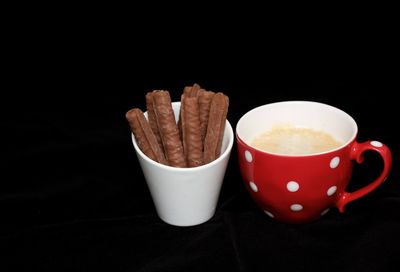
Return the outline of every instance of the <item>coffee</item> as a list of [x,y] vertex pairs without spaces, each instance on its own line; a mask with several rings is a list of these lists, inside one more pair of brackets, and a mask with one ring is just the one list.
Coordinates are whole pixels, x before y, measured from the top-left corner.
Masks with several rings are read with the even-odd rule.
[[264,151],[272,153],[288,155],[299,155],[319,153],[334,149],[342,145],[342,143],[329,134],[325,132],[308,128],[303,128],[287,126],[283,127],[275,127],[267,131],[256,136],[252,142],[252,146]]

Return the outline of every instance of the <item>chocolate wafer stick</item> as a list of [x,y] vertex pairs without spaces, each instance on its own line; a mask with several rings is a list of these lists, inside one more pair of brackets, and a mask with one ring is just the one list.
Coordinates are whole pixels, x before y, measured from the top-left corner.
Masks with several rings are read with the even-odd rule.
[[[193,86],[188,86],[184,87],[183,94],[184,95],[187,97],[197,97],[201,88],[198,84],[195,83]],[[180,111],[179,116],[178,124],[179,134],[182,141],[183,134],[182,136],[182,126],[181,122],[182,122],[181,112]],[[183,100],[181,98],[181,106],[182,104]]]
[[168,91],[158,91],[153,93],[153,105],[158,127],[163,145],[165,155],[169,165],[175,167],[186,167],[186,163],[183,150],[183,146],[179,136],[179,131],[175,120],[174,113],[172,108],[170,95]]
[[195,97],[197,96],[200,89],[201,89],[200,85],[199,85],[195,83],[192,87],[185,87],[183,93],[186,97]]
[[215,94],[212,100],[210,110],[209,117],[206,134],[204,142],[204,154],[203,152],[204,163],[208,163],[214,160],[219,157],[221,150],[222,141],[224,133],[227,113],[229,104],[229,98],[220,92]]
[[198,97],[187,97],[184,93],[181,100],[181,111],[182,129],[182,139],[184,150],[186,160],[188,167],[195,167],[199,166],[203,164],[203,145],[199,128],[200,126],[199,110]]
[[144,154],[153,160],[163,164],[168,164],[166,159],[162,150],[158,144],[156,139],[150,127],[141,110],[137,108],[133,108],[126,113],[126,119],[128,120],[131,130],[135,137],[137,144]]
[[183,95],[187,95],[190,96],[190,93],[193,87],[191,86],[185,86],[183,90]]
[[200,128],[201,138],[204,143],[204,140],[206,135],[209,116],[209,115],[211,104],[212,99],[215,94],[214,92],[210,91],[205,91],[204,89],[200,89],[198,93],[199,110],[200,122]]
[[161,149],[163,149],[161,138],[157,124],[156,117],[154,112],[153,101],[153,92],[148,92],[146,95],[146,104],[148,120],[150,126],[154,134]]

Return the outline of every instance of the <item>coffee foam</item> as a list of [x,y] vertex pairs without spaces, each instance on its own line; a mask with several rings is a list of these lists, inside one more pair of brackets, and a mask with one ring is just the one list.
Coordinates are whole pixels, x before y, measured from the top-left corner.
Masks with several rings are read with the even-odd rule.
[[343,144],[331,135],[323,131],[309,128],[297,127],[287,124],[275,125],[269,130],[255,136],[251,143],[254,147],[267,152],[286,155],[304,155],[324,152],[335,149]]

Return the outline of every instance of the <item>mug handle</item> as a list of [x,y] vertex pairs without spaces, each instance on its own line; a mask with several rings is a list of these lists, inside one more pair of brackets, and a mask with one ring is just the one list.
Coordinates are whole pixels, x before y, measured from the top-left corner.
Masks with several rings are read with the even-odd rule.
[[343,213],[347,204],[371,192],[377,188],[381,184],[385,181],[388,176],[392,163],[392,157],[391,152],[388,147],[380,142],[376,141],[369,141],[367,142],[359,143],[355,142],[352,144],[350,158],[357,161],[358,164],[362,163],[364,159],[363,155],[365,151],[370,150],[377,152],[381,156],[383,160],[384,165],[382,173],[373,182],[362,188],[350,193],[345,191],[339,198],[336,203],[336,207],[338,208],[341,213]]

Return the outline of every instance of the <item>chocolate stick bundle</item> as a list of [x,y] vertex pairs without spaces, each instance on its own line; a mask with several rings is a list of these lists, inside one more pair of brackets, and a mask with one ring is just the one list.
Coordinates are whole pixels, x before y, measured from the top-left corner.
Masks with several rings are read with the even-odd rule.
[[181,105],[178,124],[176,122],[172,108],[170,95],[168,91],[153,91],[146,94],[146,104],[148,116],[148,122],[144,117],[142,112],[138,109],[131,109],[126,115],[127,120],[136,139],[139,147],[148,157],[160,163],[175,167],[196,167],[210,162],[216,159],[220,156],[222,141],[224,133],[229,101],[228,97],[222,93],[216,93],[202,89],[197,83],[192,86],[188,86],[184,88],[181,98]]

